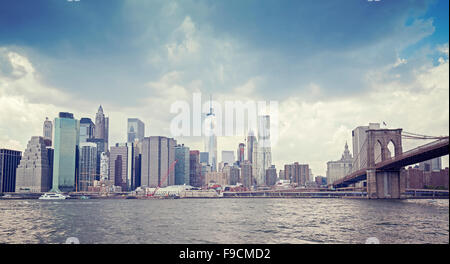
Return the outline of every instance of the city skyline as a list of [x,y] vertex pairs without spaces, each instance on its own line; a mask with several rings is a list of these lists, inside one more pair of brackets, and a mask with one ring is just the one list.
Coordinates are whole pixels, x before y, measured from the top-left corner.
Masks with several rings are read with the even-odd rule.
[[[53,7],[60,13],[51,13],[47,6],[33,3],[21,10],[13,2],[7,3],[12,15],[0,18],[0,56],[0,143],[0,147],[24,151],[31,136],[42,135],[42,123],[47,116],[51,121],[61,111],[74,113],[76,120],[86,116],[94,121],[97,108],[101,104],[110,121],[109,145],[126,142],[127,119],[137,117],[146,124],[146,136],[170,136],[169,125],[174,115],[169,112],[169,105],[179,99],[189,101],[195,91],[214,95],[215,101],[236,100],[275,100],[279,102],[280,140],[272,148],[272,159],[278,170],[293,162],[308,163],[314,175],[326,176],[326,161],[339,159],[346,140],[351,147],[351,132],[355,127],[384,121],[390,128],[402,128],[406,131],[429,135],[448,135],[449,118],[448,87],[448,1],[380,2],[351,1],[337,4],[329,2],[286,3],[293,10],[310,13],[300,18],[289,12],[284,14],[269,2],[260,6],[252,2],[237,7],[231,3],[179,2],[164,2],[140,3],[110,1],[106,9],[104,3],[79,2],[70,4],[62,1]],[[105,23],[93,23],[97,38],[90,31],[80,32],[87,10],[103,10],[89,22],[105,20],[119,26],[112,31]],[[217,137],[217,150],[233,150],[246,137]],[[201,137],[174,138],[194,150],[204,150]],[[14,17],[30,24],[33,18],[21,14],[38,9],[40,22],[28,28],[15,23]],[[64,31],[50,31],[43,36],[36,34],[49,26],[49,20],[67,25]],[[258,15],[248,17],[243,14],[254,8],[262,12],[271,12],[276,19],[264,19]],[[267,26],[253,30],[257,21]],[[448,156],[442,159],[443,168],[448,166]],[[161,28],[153,26],[154,19],[159,19]],[[340,35],[353,34],[351,39],[343,39]],[[324,21],[317,21],[314,16],[327,17]],[[405,141],[404,150],[414,147]],[[288,34],[278,28],[287,28],[293,35]],[[149,10],[153,10],[150,18],[144,15]],[[216,54],[212,61],[205,54]],[[111,22],[111,14],[120,14]],[[315,26],[326,31],[314,31]],[[65,16],[79,22],[67,21]],[[108,40],[105,50],[101,44]],[[127,67],[136,69],[131,74]],[[392,15],[386,20],[386,12]],[[226,21],[234,21],[228,27]]]

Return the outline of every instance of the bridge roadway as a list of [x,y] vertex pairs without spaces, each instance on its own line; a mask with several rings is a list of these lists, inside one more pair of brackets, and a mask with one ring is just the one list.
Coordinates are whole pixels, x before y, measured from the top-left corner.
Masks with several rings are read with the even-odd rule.
[[[418,147],[405,152],[401,154],[391,158],[375,164],[375,168],[371,168],[377,171],[381,171],[398,170],[403,167],[406,166],[429,160],[431,159],[449,154],[449,136]],[[364,168],[353,172],[343,178],[333,182],[333,186],[337,188],[344,187],[357,182],[367,179],[367,169],[369,168]]]

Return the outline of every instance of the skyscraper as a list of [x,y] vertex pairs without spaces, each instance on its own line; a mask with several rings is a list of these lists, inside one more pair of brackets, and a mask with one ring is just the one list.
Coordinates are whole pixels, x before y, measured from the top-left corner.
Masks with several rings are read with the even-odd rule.
[[212,171],[217,171],[217,147],[216,126],[216,118],[214,113],[213,112],[212,104],[210,102],[210,109],[209,113],[207,113],[205,120],[205,152],[209,152],[209,163],[212,167]]
[[297,183],[298,186],[305,186],[307,181],[309,181],[310,178],[309,173],[309,165],[307,164],[300,164],[297,162],[293,163],[295,164],[289,164],[285,165],[284,170],[285,178],[290,181],[294,183]]
[[114,185],[122,187],[122,191],[128,191],[128,181],[127,177],[129,168],[128,167],[128,159],[129,155],[128,153],[129,149],[126,143],[122,145],[118,143],[110,148],[110,162],[109,166],[110,170],[110,176],[111,180],[114,180]]
[[185,145],[177,145],[175,148],[175,158],[177,162],[175,166],[175,185],[184,185],[182,184],[190,185],[190,161],[189,148],[184,146]]
[[240,143],[237,150],[237,157],[238,165],[240,165],[245,159],[245,145],[244,143]]
[[50,147],[52,144],[52,140],[53,126],[51,121],[50,121],[47,116],[45,122],[44,120],[43,128],[43,132],[44,142],[46,146]]
[[5,149],[0,149],[0,193],[7,192],[14,192],[16,184],[16,170],[20,162],[21,158],[21,152],[13,150]]
[[253,180],[252,165],[249,161],[245,160],[241,165],[241,175],[240,180],[244,187],[250,188],[253,184],[254,186]]
[[145,124],[140,120],[136,118],[128,118],[127,137],[127,142],[130,143],[134,142],[136,138],[140,141],[144,140],[145,132]]
[[81,118],[80,121],[80,138],[79,142],[81,143],[83,142],[87,142],[87,138],[88,139],[94,138],[94,134],[95,126],[91,119],[89,118]]
[[48,192],[52,186],[51,171],[48,150],[46,146],[44,137],[37,136],[33,136],[28,143],[16,172],[16,192]]
[[227,184],[232,185],[235,185],[240,182],[240,169],[238,166],[234,165],[225,165],[223,169],[223,173],[225,173],[227,181],[226,185]]
[[69,192],[75,190],[75,182],[78,176],[78,163],[79,129],[79,121],[74,118],[72,113],[60,112],[58,118],[55,118],[54,125],[55,123],[54,145],[55,149],[54,152],[53,177],[52,192]]
[[256,181],[258,185],[266,185],[266,170],[270,168],[272,164],[271,150],[270,131],[270,115],[259,115],[258,118],[258,160],[256,166],[257,174]]
[[[203,166],[200,163],[200,152],[197,150],[192,150],[194,151],[189,151],[189,171],[190,185],[196,187],[202,187],[204,184],[204,173],[202,173]],[[208,165],[204,165],[205,170],[204,172],[210,171],[210,166]]]
[[169,170],[175,160],[175,153],[176,139],[159,136],[153,136],[149,137],[145,137],[142,142],[141,157],[141,186],[154,187],[158,186],[163,187],[170,185],[174,185],[175,180],[174,177],[174,172],[173,168],[169,173]]
[[108,144],[109,124],[109,118],[105,116],[101,104],[96,115],[95,122],[95,138],[98,139],[104,139],[105,143],[105,148],[107,152],[108,149]]
[[[106,147],[105,139],[91,138],[89,138],[85,141],[95,143],[97,146],[97,160],[101,160],[101,154],[104,152],[107,154],[105,155],[109,155],[109,153]],[[96,175],[96,180],[99,180],[100,172],[100,164],[101,163],[97,162]]]
[[266,185],[268,186],[272,186],[276,184],[277,176],[277,172],[275,166],[276,165],[271,165],[271,167],[267,169],[266,170],[265,174],[266,180]]
[[133,163],[134,161],[132,168],[132,188],[133,190],[138,187],[141,186],[141,163],[142,157],[141,153],[142,147],[142,141],[136,141],[133,143]]
[[251,129],[248,134],[247,141],[247,160],[251,163],[253,163],[254,162],[253,157],[253,153],[256,148],[255,145],[257,141],[256,137],[255,136],[253,131]]
[[97,178],[96,170],[97,166],[97,146],[95,143],[87,142],[81,142],[79,149],[79,174],[78,181],[76,187],[77,191],[88,191],[88,188],[93,185],[94,180]]

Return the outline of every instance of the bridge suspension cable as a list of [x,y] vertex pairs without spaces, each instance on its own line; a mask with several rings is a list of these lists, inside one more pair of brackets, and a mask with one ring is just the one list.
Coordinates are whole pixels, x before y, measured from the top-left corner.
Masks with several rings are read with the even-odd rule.
[[431,139],[444,139],[449,137],[447,136],[431,136],[423,135],[415,133],[407,132],[408,131],[403,131],[402,134],[402,138],[407,139],[420,139],[424,140]]
[[[354,160],[352,164],[352,171],[355,171],[356,170],[355,167],[357,161],[360,160],[360,164],[361,165],[362,163],[362,161],[360,159],[361,155],[361,153],[364,147],[366,146],[368,139],[366,138],[360,149],[359,149],[357,157],[354,157]],[[358,170],[361,167],[363,166],[361,166],[359,166]],[[367,159],[367,157],[364,158]]]

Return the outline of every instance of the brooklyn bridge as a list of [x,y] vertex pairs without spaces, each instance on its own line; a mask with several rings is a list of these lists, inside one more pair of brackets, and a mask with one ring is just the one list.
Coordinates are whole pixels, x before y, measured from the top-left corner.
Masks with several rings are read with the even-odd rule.
[[[406,192],[406,181],[400,172],[403,167],[450,154],[449,153],[449,136],[438,137],[426,136],[405,132],[401,129],[370,129],[366,131],[366,139],[362,145],[354,164],[357,162],[362,165],[344,177],[333,182],[333,187],[338,188],[347,187],[362,181],[367,181],[367,197],[370,199],[387,198],[398,199]],[[434,139],[432,143],[425,144],[407,151],[403,152],[402,143],[402,139],[411,139],[426,140]],[[388,148],[391,143],[393,146],[393,151]]]

